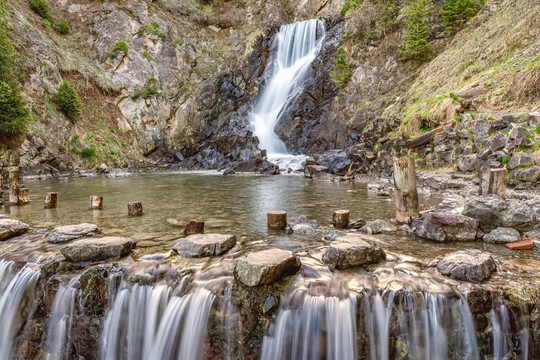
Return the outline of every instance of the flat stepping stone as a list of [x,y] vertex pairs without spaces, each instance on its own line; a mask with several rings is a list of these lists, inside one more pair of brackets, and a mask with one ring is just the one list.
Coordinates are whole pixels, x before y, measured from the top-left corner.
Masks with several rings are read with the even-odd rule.
[[223,254],[236,245],[236,238],[234,235],[218,234],[194,234],[178,240],[173,247],[173,250],[177,252],[181,256],[193,258],[201,257],[216,256]]
[[0,242],[14,236],[22,234],[28,231],[29,225],[25,223],[20,221],[7,218],[2,218],[0,221]]
[[380,248],[365,241],[370,239],[377,240],[367,235],[347,235],[338,238],[330,244],[322,258],[323,262],[333,265],[337,269],[345,269],[367,265],[385,260],[386,256],[385,252]]
[[81,223],[81,224],[61,226],[56,228],[52,230],[49,236],[47,241],[50,243],[66,243],[78,239],[86,237],[93,237],[99,229],[97,225],[93,224],[85,223]]
[[512,228],[498,227],[498,228],[483,236],[483,242],[490,243],[503,244],[521,241],[521,237],[520,232]]
[[529,250],[533,249],[534,245],[532,241],[526,240],[524,241],[515,242],[511,243],[507,243],[506,246],[508,249],[515,250]]
[[446,255],[437,263],[437,268],[440,273],[454,279],[472,282],[481,282],[489,278],[492,272],[496,271],[496,266],[495,262],[490,254],[479,250],[465,250],[451,253]]
[[238,260],[236,264],[234,272],[235,278],[243,284],[252,287],[276,282],[285,276],[297,273],[301,269],[301,264],[298,258],[290,251],[278,249],[269,249],[247,254]]
[[61,250],[62,255],[70,262],[82,262],[103,260],[111,258],[120,258],[129,254],[131,250],[135,245],[135,241],[129,238],[117,237],[110,236],[112,237],[94,238],[82,239],[73,242],[63,247]]

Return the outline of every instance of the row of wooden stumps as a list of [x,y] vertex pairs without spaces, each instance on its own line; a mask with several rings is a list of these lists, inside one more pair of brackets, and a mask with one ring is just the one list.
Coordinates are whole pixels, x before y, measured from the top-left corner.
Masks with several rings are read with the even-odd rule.
[[[271,211],[267,213],[267,228],[277,230],[282,230],[286,229],[287,225],[287,213],[284,211]],[[339,228],[347,228],[350,220],[350,210],[338,210],[333,213],[333,221],[334,227]]]

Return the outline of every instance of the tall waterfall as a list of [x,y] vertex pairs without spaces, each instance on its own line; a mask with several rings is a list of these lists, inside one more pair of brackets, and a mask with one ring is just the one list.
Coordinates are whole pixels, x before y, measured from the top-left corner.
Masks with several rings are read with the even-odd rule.
[[[0,359],[10,359],[13,345],[13,341],[19,329],[26,319],[24,315],[28,316],[31,308],[31,296],[41,273],[25,266],[20,271],[15,271],[13,262],[1,260],[0,263]],[[24,303],[26,299],[29,304]]]
[[280,116],[289,102],[293,99],[302,91],[304,77],[311,63],[316,57],[321,48],[325,33],[324,23],[319,20],[309,20],[281,26],[280,30],[276,37],[278,43],[276,56],[271,65],[271,76],[266,87],[262,91],[250,116],[250,121],[254,128],[254,132],[260,142],[260,147],[267,150],[268,158],[282,167],[291,161],[294,157],[288,153],[285,143],[278,136],[274,130]]

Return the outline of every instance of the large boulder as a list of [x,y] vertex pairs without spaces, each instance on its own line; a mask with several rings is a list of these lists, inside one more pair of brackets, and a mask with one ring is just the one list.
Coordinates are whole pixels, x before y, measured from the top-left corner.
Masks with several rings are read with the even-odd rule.
[[509,162],[508,163],[507,167],[511,170],[521,167],[530,165],[532,162],[532,158],[527,154],[523,152],[516,152],[511,158]]
[[11,237],[21,234],[25,233],[29,229],[29,225],[25,223],[20,221],[7,218],[2,218],[0,221],[0,241],[5,240]]
[[397,231],[395,226],[390,223],[386,221],[381,219],[378,219],[373,221],[369,221],[363,226],[362,226],[360,230],[366,233],[371,234],[390,233],[395,232]]
[[330,150],[321,154],[314,154],[313,156],[316,162],[321,165],[327,167],[329,172],[333,174],[345,174],[348,168],[351,163],[350,159],[345,151],[341,150]]
[[514,242],[521,241],[521,237],[520,232],[514,229],[502,227],[498,227],[498,228],[483,236],[483,241],[489,243],[495,243],[502,244]]
[[471,282],[480,282],[490,277],[492,272],[496,271],[496,266],[495,262],[489,253],[486,253],[479,250],[465,250],[448,254],[441,259],[437,264],[437,268],[440,273],[451,278],[459,280],[463,280]]
[[129,238],[115,237],[104,237],[102,238],[93,238],[78,240],[71,243],[63,247],[61,250],[62,255],[70,262],[82,262],[103,260],[105,259],[114,258],[118,259],[129,254],[131,250],[135,245],[135,241]]
[[294,274],[301,268],[301,264],[298,258],[290,251],[278,249],[269,249],[247,254],[238,260],[235,266],[234,272],[235,278],[243,284],[251,287],[261,285],[274,283],[286,275]]
[[93,224],[85,223],[81,223],[81,224],[61,226],[56,228],[52,230],[48,238],[48,243],[64,243],[81,238],[86,237],[93,237],[99,229],[97,225]]
[[368,235],[345,235],[333,241],[327,249],[322,258],[323,262],[333,265],[336,269],[344,269],[363,266],[385,260],[386,256],[385,252],[378,247],[369,243],[365,240],[377,241]]
[[479,221],[470,217],[458,214],[439,212],[430,212],[424,214],[418,219],[414,220],[412,225],[416,230],[417,235],[420,237],[442,242],[453,241],[474,241],[479,235],[479,228],[478,230]]
[[173,246],[173,250],[177,252],[181,256],[194,258],[197,257],[218,256],[224,253],[233,247],[236,243],[236,238],[234,235],[214,234],[195,234],[177,240],[176,244]]

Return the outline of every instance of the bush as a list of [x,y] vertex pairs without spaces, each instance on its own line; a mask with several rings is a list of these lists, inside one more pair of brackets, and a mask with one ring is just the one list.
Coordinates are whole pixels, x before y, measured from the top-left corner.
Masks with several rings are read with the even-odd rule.
[[30,121],[29,111],[26,107],[26,103],[20,93],[20,89],[16,84],[3,81],[0,81],[0,136],[11,135],[16,135],[25,131]]
[[107,54],[107,58],[115,58],[122,52],[125,54],[127,54],[129,50],[129,48],[126,42],[124,41],[120,41],[118,42],[117,42],[112,50]]
[[156,79],[152,77],[152,78],[148,79],[145,85],[145,87],[135,89],[133,96],[132,94],[132,99],[135,100],[141,96],[145,99],[147,99],[151,97],[160,93],[161,91],[161,87]]
[[401,54],[400,61],[413,60],[417,62],[422,62],[429,59],[434,48],[428,43],[429,37],[429,17],[431,13],[431,7],[429,4],[429,0],[412,0],[412,2],[406,7],[404,11],[406,18],[404,21],[408,27],[399,46],[399,50]]
[[354,10],[361,4],[362,4],[363,0],[346,0],[340,12],[342,16],[345,16],[347,12]]
[[336,53],[336,64],[334,69],[330,74],[336,83],[341,86],[345,86],[348,82],[353,74],[353,70],[347,62],[347,55],[343,47],[339,47]]
[[445,0],[442,6],[441,18],[445,26],[445,31],[450,32],[460,29],[470,19],[475,16],[484,4],[484,0]]
[[63,81],[57,89],[57,92],[54,97],[54,101],[62,112],[68,116],[78,116],[81,114],[81,110],[82,104],[76,91],[67,81]]
[[29,0],[29,5],[30,9],[34,11],[36,14],[42,18],[48,20],[51,24],[53,21],[52,16],[49,11],[48,4],[46,0]]
[[145,31],[148,31],[153,34],[164,40],[166,38],[166,34],[162,31],[159,25],[156,21],[144,25],[140,27],[138,31],[138,35],[141,36],[143,35]]
[[70,28],[67,22],[64,18],[61,18],[58,23],[56,28],[57,32],[61,34],[65,34],[69,33],[70,29]]
[[96,152],[95,149],[91,148],[84,148],[81,152],[81,157],[84,158],[89,158],[93,156],[94,156],[95,152]]

